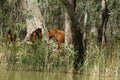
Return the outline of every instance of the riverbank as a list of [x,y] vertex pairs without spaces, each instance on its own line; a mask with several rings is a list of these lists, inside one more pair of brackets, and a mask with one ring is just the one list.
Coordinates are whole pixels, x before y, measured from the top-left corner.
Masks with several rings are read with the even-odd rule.
[[[39,71],[56,72],[61,72],[70,73],[74,73],[74,70],[73,65],[76,52],[71,49],[62,49],[59,51],[55,50],[55,47],[52,48],[53,45],[48,47],[47,46],[44,42],[38,42],[37,45],[32,46],[28,44],[24,44],[15,46],[10,44],[11,45],[7,45],[3,44],[2,46],[0,45],[1,50],[0,55],[0,64],[1,68],[8,70],[26,71]],[[91,40],[89,44],[85,53],[86,55],[85,61],[83,66],[79,68],[79,70],[75,73],[96,76],[116,76],[120,74],[120,67],[119,63],[120,59],[120,42],[118,41],[112,41],[102,46],[98,46],[94,40]]]

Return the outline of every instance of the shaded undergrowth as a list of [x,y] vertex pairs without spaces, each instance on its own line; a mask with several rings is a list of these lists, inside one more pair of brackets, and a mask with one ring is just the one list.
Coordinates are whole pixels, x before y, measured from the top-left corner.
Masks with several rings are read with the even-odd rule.
[[94,40],[91,40],[91,41],[88,45],[86,52],[86,58],[84,66],[82,67],[84,71],[86,74],[95,75],[111,76],[120,74],[120,64],[119,66],[120,60],[120,41],[114,41],[116,40],[107,41],[109,42],[100,46],[98,46]]
[[[7,45],[5,43],[1,43],[2,45],[0,46],[1,50],[1,53],[4,53],[4,58],[2,58],[1,63],[2,68],[9,69],[25,70],[44,71],[57,71],[72,72],[73,70],[73,65],[76,52],[73,50],[72,49],[63,47],[62,49],[58,50],[54,47],[51,45],[46,44],[45,41],[37,41],[34,45],[26,44],[21,44],[21,42],[16,42],[16,44],[15,45],[11,44]],[[84,65],[79,69],[83,71],[83,73],[93,75],[108,75],[106,76],[113,75],[118,75],[120,72],[120,64],[119,66],[120,60],[120,41],[115,41],[112,40],[105,44],[100,46],[92,39],[90,42],[89,44],[88,42],[86,53],[85,51],[86,56],[84,64]]]
[[3,48],[2,53],[4,53],[4,59],[0,62],[3,64],[1,64],[4,68],[9,69],[25,70],[29,70],[46,71],[72,71],[73,67],[74,56],[75,52],[73,50],[69,49],[65,49],[65,48],[58,50],[57,49],[53,47],[53,48],[49,45],[47,44],[43,41],[38,41],[33,45],[27,44],[23,43],[25,44],[20,44],[20,42],[17,42],[16,45],[12,45],[12,44],[7,45],[3,44],[4,47],[0,47]]

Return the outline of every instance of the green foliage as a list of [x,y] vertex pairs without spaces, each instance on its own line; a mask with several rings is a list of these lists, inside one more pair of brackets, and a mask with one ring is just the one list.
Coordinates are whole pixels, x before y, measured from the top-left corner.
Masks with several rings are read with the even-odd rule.
[[21,6],[20,8],[21,4],[20,6],[20,1],[18,0],[11,0],[13,1],[8,0],[4,0],[4,2],[2,6],[1,8],[0,6],[0,15],[1,13],[0,18],[0,28],[2,33],[3,31],[3,35],[1,32],[1,36],[6,35],[4,33],[8,31],[8,29],[12,29],[12,31],[14,31],[17,35],[19,32],[19,30],[23,29],[25,26],[25,20],[24,19],[25,15],[24,15],[22,10],[23,10]]
[[[55,49],[49,48],[49,44],[48,46],[44,41],[40,41],[38,40],[34,45],[24,44],[18,45],[18,42],[17,45],[10,44],[10,46],[8,45],[3,45],[3,47],[1,47],[1,49],[6,47],[7,48],[3,51],[1,52],[6,53],[4,57],[4,61],[0,63],[5,63],[3,64],[1,65],[5,67],[4,68],[10,69],[13,68],[11,69],[25,70],[29,70],[46,71],[68,71],[66,72],[71,71],[72,73],[73,67],[74,57],[75,53],[74,51],[68,48],[69,49],[62,49],[57,51],[57,49]],[[6,64],[8,65],[5,65]]]
[[112,40],[107,43],[107,44],[99,46],[96,44],[94,43],[96,43],[93,39],[88,45],[86,52],[86,60],[84,66],[82,68],[86,74],[95,75],[101,75],[101,74],[109,76],[107,75],[118,75],[120,71],[119,70],[120,66],[116,64],[119,64],[120,56],[120,52],[119,50],[120,46],[120,42],[118,41],[114,41]]
[[[24,13],[23,9],[21,6],[21,0],[1,0],[0,3],[0,14],[0,52],[4,54],[5,55],[5,59],[1,60],[0,63],[6,67],[11,67],[19,69],[32,70],[37,70],[64,71],[73,71],[73,67],[74,57],[76,53],[75,51],[68,48],[62,49],[58,51],[51,46],[47,45],[45,41],[38,41],[33,45],[26,44],[22,44],[22,41],[16,41],[16,43],[14,46],[12,43],[8,43],[5,38],[5,33],[8,29],[12,29],[12,31],[18,35],[19,31],[24,28],[26,27],[25,21],[26,17],[32,18],[34,14],[30,13]],[[87,44],[86,57],[84,65],[81,69],[85,72],[91,74],[97,73],[98,74],[107,73],[107,72],[112,74],[116,73],[120,73],[120,66],[118,65],[120,60],[120,32],[120,9],[119,4],[120,6],[120,0],[110,0],[108,4],[109,12],[109,20],[107,26],[107,30],[106,35],[107,33],[108,42],[106,45],[100,46],[97,43],[96,36],[97,38],[97,30],[93,33],[90,31],[94,28],[98,28],[100,24],[101,20],[101,1],[87,0],[85,5],[82,1],[77,0],[77,5],[76,12],[78,15],[81,28],[84,33],[84,10],[85,6],[86,6],[88,12],[87,31]],[[59,4],[59,0],[38,0],[39,2],[39,6],[45,21],[47,29],[53,29],[55,28],[60,29],[64,29],[64,10],[60,3]]]
[[57,29],[55,28],[60,29],[62,29],[63,31],[64,27],[64,11],[61,6],[61,5],[58,0],[48,0],[50,1],[46,0],[39,0],[40,9],[44,18],[46,22],[46,27],[49,29]]

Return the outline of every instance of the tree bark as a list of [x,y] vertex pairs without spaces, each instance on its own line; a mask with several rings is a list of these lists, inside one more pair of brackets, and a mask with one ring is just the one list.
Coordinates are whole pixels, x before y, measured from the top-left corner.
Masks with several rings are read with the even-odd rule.
[[65,10],[66,9],[71,21],[71,24],[72,38],[74,48],[77,53],[75,56],[74,67],[75,71],[78,71],[83,64],[84,64],[85,54],[84,53],[85,51],[83,43],[83,34],[81,33],[80,24],[78,20],[78,18],[76,14],[74,14],[76,13],[72,11],[74,10],[72,4],[71,5],[70,0],[59,0],[64,6]]
[[102,42],[102,45],[105,41],[105,44],[107,40],[106,36],[106,32],[107,24],[109,17],[108,10],[107,6],[108,0],[102,0],[102,20],[101,24],[98,29],[98,41],[101,45]]
[[72,37],[71,26],[71,22],[68,14],[66,9],[64,10],[65,12],[65,47],[67,48],[72,46]]
[[25,14],[27,14],[26,22],[27,28],[27,34],[25,38],[25,41],[29,39],[30,38],[30,34],[35,30],[38,28],[41,28],[43,33],[46,29],[45,27],[45,23],[40,10],[38,4],[37,0],[32,1],[34,0],[21,0],[21,1]]

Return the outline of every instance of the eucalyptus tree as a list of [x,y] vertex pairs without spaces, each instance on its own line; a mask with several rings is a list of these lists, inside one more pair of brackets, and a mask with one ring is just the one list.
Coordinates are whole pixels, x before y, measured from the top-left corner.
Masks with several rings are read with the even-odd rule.
[[[62,4],[64,7],[62,7],[66,9],[72,23],[71,24],[72,37],[73,45],[76,52],[77,50],[77,52],[74,63],[74,68],[75,70],[79,70],[80,69],[80,65],[81,67],[84,63],[85,53],[84,55],[85,49],[83,43],[83,33],[81,31],[80,24],[78,20],[78,18],[76,14],[75,7],[76,9],[75,3],[76,5],[76,0],[75,1],[73,4],[73,2],[74,0],[59,0]],[[74,5],[74,8],[73,6]]]
[[71,28],[72,24],[71,26],[71,21],[67,11],[68,10],[64,9],[65,21],[65,47],[68,48],[72,47],[73,44],[71,43],[73,42],[72,39],[72,32]]
[[46,29],[45,26],[45,22],[41,13],[40,9],[39,8],[38,1],[36,0],[21,0],[21,3],[23,7],[23,10],[26,15],[25,21],[26,21],[27,30],[27,34],[25,38],[25,41],[29,39],[30,38],[30,34],[36,29],[38,28],[42,29],[43,33]]

